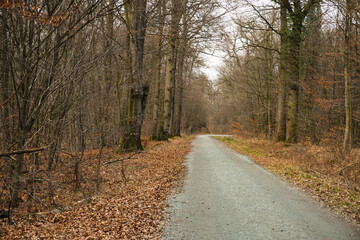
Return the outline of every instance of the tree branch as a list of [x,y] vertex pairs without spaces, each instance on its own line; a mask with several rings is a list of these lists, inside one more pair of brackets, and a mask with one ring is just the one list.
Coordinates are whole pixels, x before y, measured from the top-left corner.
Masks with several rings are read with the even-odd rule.
[[303,9],[302,14],[304,17],[307,16],[307,15],[310,10],[316,3],[320,2],[320,0],[309,0],[306,4]]
[[124,158],[120,158],[120,159],[118,158],[114,160],[103,163],[105,164],[110,164],[118,162],[121,162],[125,160],[132,159],[133,159],[132,157],[140,152],[136,152],[134,153],[129,156]]
[[281,0],[283,6],[287,9],[289,13],[293,13],[293,10],[289,1],[287,0]]
[[48,147],[39,147],[41,148],[25,149],[12,151],[10,152],[6,152],[0,153],[0,157],[16,155],[18,154],[31,153],[42,151],[46,149]]
[[250,4],[250,5],[262,20],[265,21],[265,22],[271,30],[280,35],[281,33],[277,30],[274,28],[273,27],[271,24],[260,12],[253,4]]

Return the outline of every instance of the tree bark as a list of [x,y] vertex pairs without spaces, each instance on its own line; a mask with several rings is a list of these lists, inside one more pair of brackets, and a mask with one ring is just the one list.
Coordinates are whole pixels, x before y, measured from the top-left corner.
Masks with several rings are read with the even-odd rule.
[[172,91],[174,87],[174,80],[176,80],[172,77],[175,70],[175,38],[173,37],[172,36],[169,42],[167,58],[166,65],[165,86],[164,87],[164,97],[163,118],[164,120],[162,129],[160,129],[161,133],[160,132],[159,139],[162,140],[167,140],[169,136],[170,127],[171,119]]
[[174,70],[173,70],[172,74],[173,84],[171,94],[171,112],[170,116],[171,116],[170,122],[170,126],[169,131],[171,137],[175,136],[174,135],[175,123],[175,110],[177,98],[177,87],[178,82],[177,77],[177,72],[178,54],[178,47],[179,49],[178,42],[180,41],[176,41],[175,54]]
[[141,132],[147,98],[149,87],[143,83],[143,68],[144,48],[146,29],[146,10],[147,0],[136,0],[125,4],[126,19],[130,37],[129,38],[131,72],[128,81],[129,88],[126,112],[126,118],[122,136],[121,135],[119,150],[124,151],[139,149],[143,149],[141,142]]
[[280,11],[281,25],[281,38],[280,61],[279,80],[278,89],[278,93],[277,114],[277,118],[276,141],[285,141],[286,137],[286,105],[287,73],[288,73],[287,66],[288,43],[287,20],[287,13],[284,1],[281,1]]
[[184,74],[185,58],[187,49],[188,41],[188,17],[187,15],[183,17],[183,22],[182,37],[180,41],[179,48],[180,49],[178,57],[178,79],[177,77],[178,83],[177,92],[178,92],[177,96],[176,109],[175,107],[176,112],[175,115],[176,117],[174,125],[174,136],[180,136],[181,134],[181,121],[182,115],[183,101],[184,79]]
[[[9,98],[9,88],[10,88],[9,84],[8,49],[7,33],[6,26],[6,9],[2,9],[1,17],[0,22],[0,42],[2,43],[0,46],[0,89],[2,97],[0,99],[1,126],[0,131],[1,131],[0,135],[0,139],[7,139],[11,143],[10,134],[10,127],[9,125],[10,121],[10,117],[8,104]],[[0,144],[0,149],[7,149],[8,147],[5,141]]]
[[297,141],[298,114],[299,101],[299,97],[300,67],[300,52],[302,37],[302,33],[303,23],[305,15],[302,11],[301,0],[294,0],[294,7],[293,11],[290,15],[292,22],[292,30],[289,39],[290,48],[289,57],[289,87],[287,117],[286,142],[292,143]]
[[178,28],[180,20],[182,15],[181,2],[180,0],[172,0],[171,25],[170,36],[168,46],[166,69],[165,79],[163,111],[162,117],[163,119],[163,125],[159,129],[159,140],[166,140],[169,138],[170,130],[170,126],[172,117],[171,113],[172,109],[172,102],[173,98],[172,94],[175,82],[176,57],[176,45],[178,34]]
[[162,0],[160,4],[158,6],[158,13],[160,16],[160,22],[158,28],[158,34],[157,57],[156,61],[157,73],[155,87],[155,100],[153,108],[153,120],[154,124],[152,132],[152,139],[158,139],[159,123],[161,122],[160,113],[161,109],[160,106],[161,84],[161,75],[162,61],[163,53],[162,55],[163,43],[163,30],[165,22],[165,11],[166,7],[165,4],[165,0]]
[[[267,135],[270,140],[271,138],[272,133],[271,108],[272,98],[271,94],[271,90],[272,72],[272,56],[270,51],[266,51],[267,70],[266,73],[266,96],[267,114],[266,118],[267,122]],[[270,29],[268,35],[265,40],[266,42],[266,47],[271,47],[271,40]]]
[[[283,126],[284,124],[282,120],[284,116],[284,104],[287,99],[286,126],[286,142],[296,142],[297,138],[298,117],[300,82],[300,52],[301,48],[303,24],[305,18],[309,12],[320,0],[309,0],[302,6],[301,0],[293,0],[292,6],[288,0],[283,0],[280,2],[281,14],[281,31],[289,32],[288,37],[285,42],[282,35],[282,39],[281,48],[289,46],[288,54],[286,53],[287,70],[281,70],[280,79],[280,83],[278,109],[278,116],[277,120],[278,124],[277,135],[277,140],[280,141],[283,139]],[[284,80],[288,87],[288,91],[287,98],[284,97]],[[285,18],[287,12],[291,21],[291,28],[287,28],[288,23]],[[282,58],[280,62],[284,62]]]
[[350,85],[351,87],[350,80],[351,80],[349,72],[350,70],[350,62],[351,40],[351,23],[352,19],[351,10],[351,0],[346,0],[345,27],[345,42],[344,65],[344,79],[345,87],[344,91],[345,105],[345,126],[343,146],[344,149],[348,149],[351,148],[352,142],[352,113],[351,104]]
[[176,115],[174,131],[174,136],[180,136],[181,132],[181,120],[182,114],[183,100],[184,78],[184,71],[185,53],[185,49],[181,49],[179,54],[178,67],[178,95],[176,105],[176,109],[175,107],[176,112],[175,117]]

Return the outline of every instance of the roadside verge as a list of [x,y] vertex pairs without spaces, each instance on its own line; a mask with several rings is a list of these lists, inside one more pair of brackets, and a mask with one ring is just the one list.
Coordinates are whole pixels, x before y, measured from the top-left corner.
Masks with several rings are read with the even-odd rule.
[[292,183],[299,188],[304,190],[323,205],[329,208],[338,215],[360,227],[360,187],[357,180],[358,176],[352,176],[354,170],[346,169],[347,166],[352,166],[350,160],[335,151],[331,153],[329,149],[319,147],[302,145],[289,145],[281,143],[274,143],[269,141],[250,138],[242,138],[238,136],[224,137],[219,136],[214,138],[223,142],[233,150],[250,157],[257,163],[269,171],[275,173],[285,180]]

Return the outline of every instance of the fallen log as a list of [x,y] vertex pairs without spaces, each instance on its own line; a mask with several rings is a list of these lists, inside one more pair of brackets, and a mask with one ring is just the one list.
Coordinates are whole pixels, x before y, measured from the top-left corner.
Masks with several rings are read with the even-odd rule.
[[25,149],[15,150],[13,151],[0,153],[0,157],[16,155],[18,154],[31,153],[42,151],[46,149],[46,147],[39,147],[41,148]]

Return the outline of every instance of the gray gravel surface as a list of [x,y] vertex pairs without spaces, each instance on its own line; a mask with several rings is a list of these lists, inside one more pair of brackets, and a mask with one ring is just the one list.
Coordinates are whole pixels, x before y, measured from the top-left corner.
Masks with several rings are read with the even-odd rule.
[[274,239],[278,240],[285,239],[317,239],[322,240],[329,239],[353,240],[360,240],[360,233],[352,227],[332,215],[326,210],[322,208],[315,202],[277,177],[267,172],[247,158],[228,149],[221,143],[206,134],[198,137],[193,141],[193,150],[189,155],[186,163],[188,170],[180,193],[173,195],[169,201],[170,206],[168,210],[169,218],[163,234],[163,239],[194,239],[198,240],[205,239]]

